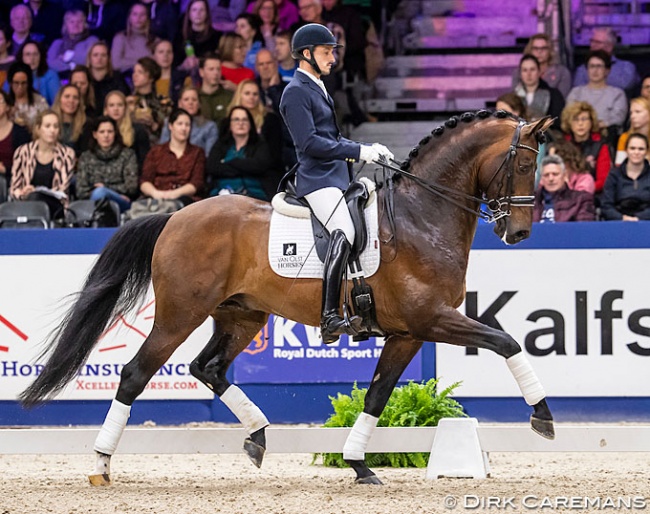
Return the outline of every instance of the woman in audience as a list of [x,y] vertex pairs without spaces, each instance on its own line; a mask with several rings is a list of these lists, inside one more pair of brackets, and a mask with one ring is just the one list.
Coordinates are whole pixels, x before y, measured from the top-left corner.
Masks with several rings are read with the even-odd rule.
[[243,65],[251,70],[255,70],[255,65],[257,52],[263,47],[263,37],[261,33],[261,19],[256,14],[242,13],[236,19],[235,33],[239,34],[244,39],[246,54]]
[[570,189],[574,190],[587,192],[593,196],[595,192],[595,182],[588,170],[587,164],[584,157],[576,145],[566,140],[557,140],[549,144],[548,149],[548,155],[557,155],[563,160],[566,170],[567,184]]
[[15,61],[15,57],[8,51],[11,44],[11,38],[9,30],[4,26],[0,24],[0,85],[5,82],[9,66]]
[[19,146],[29,142],[31,139],[29,132],[23,127],[12,122],[10,115],[12,105],[10,95],[4,91],[0,90],[0,177],[4,177],[8,187],[11,183],[11,171],[14,152]]
[[125,95],[120,91],[111,91],[106,97],[104,107],[104,115],[113,119],[116,123],[123,144],[128,148],[132,148],[136,154],[139,171],[143,166],[144,160],[150,149],[150,140],[146,128],[138,123],[133,123],[129,114]]
[[261,23],[259,30],[264,42],[264,46],[272,52],[275,50],[275,35],[280,31],[277,5],[274,0],[262,0],[255,3],[254,14],[260,17]]
[[137,159],[133,150],[124,146],[116,124],[112,118],[105,116],[100,116],[93,122],[92,133],[89,149],[80,156],[77,167],[77,195],[79,199],[90,199],[96,201],[104,198],[114,201],[119,205],[121,212],[128,210],[131,204],[131,199],[138,193],[138,170]]
[[221,71],[223,84],[224,88],[233,91],[241,81],[248,79],[255,80],[255,75],[254,70],[244,67],[244,63],[246,56],[246,45],[244,40],[239,34],[233,33],[226,33],[220,39],[218,51],[222,59],[222,66]]
[[[59,116],[53,111],[48,109],[39,113],[34,124],[34,140],[17,148],[14,155],[10,195],[14,200],[37,201],[43,201],[48,205],[52,219],[58,219],[63,216],[64,206],[67,202],[67,195],[75,164],[75,158],[73,150],[59,142],[60,127]],[[36,188],[43,188],[42,192]]]
[[561,115],[561,128],[565,135],[565,139],[575,144],[580,150],[586,161],[590,173],[595,181],[596,194],[601,192],[610,169],[612,161],[609,147],[599,131],[599,124],[596,112],[588,102],[573,102],[566,106]]
[[276,174],[270,173],[268,164],[271,158],[268,146],[264,140],[258,135],[253,117],[247,109],[241,106],[235,106],[230,110],[229,114],[224,120],[221,136],[211,151],[207,162],[206,177],[210,196],[231,193],[241,194],[263,200],[269,201],[275,191],[275,185]]
[[647,135],[634,133],[628,136],[626,145],[627,159],[618,167],[613,169],[607,178],[603,192],[601,212],[602,216],[605,220],[616,220],[629,221],[650,220],[650,165],[646,157],[649,148]]
[[94,36],[90,35],[84,14],[81,10],[72,10],[65,13],[61,39],[58,39],[53,42],[48,51],[47,60],[49,67],[57,71],[62,77],[67,78],[70,72],[76,65],[85,63],[89,49],[98,39]]
[[25,63],[32,69],[34,90],[42,95],[50,106],[53,102],[56,95],[61,85],[58,73],[48,67],[45,55],[40,44],[32,41],[28,41],[20,49],[17,57],[18,61]]
[[142,3],[134,3],[131,7],[127,19],[126,30],[119,32],[113,39],[111,50],[111,54],[113,65],[116,69],[123,73],[131,71],[138,60],[143,57],[151,56],[156,39],[150,32],[150,22],[148,10]]
[[153,58],[159,66],[161,70],[161,75],[155,84],[156,95],[164,99],[169,99],[172,105],[176,105],[178,101],[181,90],[185,87],[192,85],[191,77],[184,71],[178,68],[173,67],[174,54],[172,44],[167,40],[162,39],[155,44],[153,52]]
[[60,89],[55,99],[52,109],[58,116],[60,121],[60,134],[59,139],[63,144],[72,148],[77,156],[87,149],[82,136],[86,122],[86,116],[84,107],[80,92],[78,88],[72,84],[68,84]]
[[184,206],[200,199],[203,191],[206,159],[204,150],[189,143],[189,139],[192,121],[190,114],[182,109],[175,109],[170,115],[168,124],[171,141],[152,147],[145,160],[140,182],[140,191],[146,197],[157,199],[166,199],[179,200]]
[[106,96],[109,92],[117,90],[126,95],[131,93],[123,77],[119,71],[114,71],[109,48],[105,42],[99,42],[92,45],[88,54],[86,64],[90,72],[91,79],[91,83],[94,93],[95,103],[98,113],[103,108]]
[[559,117],[564,107],[564,100],[560,92],[556,89],[550,87],[545,81],[541,79],[541,68],[539,62],[534,56],[526,54],[521,58],[519,68],[520,74],[520,78],[519,82],[515,88],[515,92],[522,100],[525,104],[528,118],[531,121],[535,121],[547,115],[557,118],[553,126],[559,129]]
[[632,100],[630,104],[629,120],[630,122],[630,129],[622,134],[619,138],[617,146],[617,151],[615,161],[616,166],[620,166],[627,156],[625,149],[627,144],[627,140],[630,134],[635,133],[643,134],[650,138],[650,101],[642,97],[637,97]]
[[513,92],[509,92],[501,95],[496,99],[496,110],[503,110],[512,114],[518,117],[526,119],[527,117],[526,107],[520,96]]
[[31,131],[37,117],[40,112],[48,109],[48,104],[44,97],[34,91],[32,80],[32,70],[27,64],[20,62],[14,62],[8,71],[9,95],[13,104],[13,121],[17,124],[25,127]]
[[94,89],[91,86],[91,77],[89,69],[83,65],[78,65],[71,72],[69,83],[77,87],[80,93],[85,110],[86,118],[91,119],[97,115],[97,106],[94,93]]
[[138,60],[134,67],[132,79],[133,81],[134,93],[126,100],[133,115],[134,121],[140,123],[146,127],[149,133],[151,141],[157,143],[165,116],[164,108],[155,92],[155,82],[160,78],[161,72],[160,68],[156,62],[150,57],[143,57]]
[[[201,114],[200,109],[199,92],[197,88],[191,86],[183,89],[178,102],[178,107],[186,111],[192,118],[190,138],[189,142],[193,145],[201,147],[207,156],[217,140],[218,136],[218,130],[215,122],[208,120]],[[167,124],[165,124],[161,133],[160,143],[164,143],[170,140],[170,132]]]
[[[572,86],[572,76],[570,70],[565,66],[557,62],[551,38],[547,34],[539,33],[532,36],[524,49],[523,54],[529,54],[536,57],[541,67],[541,77],[550,87],[555,88],[566,98]],[[519,70],[515,70],[513,74],[513,89],[519,81]]]
[[229,110],[237,106],[245,107],[251,114],[254,120],[256,130],[265,140],[271,153],[271,160],[269,163],[269,171],[283,168],[282,163],[283,133],[281,118],[271,110],[265,107],[261,102],[259,85],[254,80],[245,80],[239,83],[229,106]]
[[[290,0],[273,0],[277,10],[279,29],[283,31],[289,30],[294,24],[300,21],[299,10],[296,4]],[[260,5],[267,0],[253,0],[248,5],[247,12],[259,14]]]
[[212,27],[210,9],[207,0],[190,0],[182,22],[181,30],[176,39],[174,49],[175,66],[180,67],[183,71],[197,73],[200,57],[209,52],[213,52],[219,44],[220,34]]

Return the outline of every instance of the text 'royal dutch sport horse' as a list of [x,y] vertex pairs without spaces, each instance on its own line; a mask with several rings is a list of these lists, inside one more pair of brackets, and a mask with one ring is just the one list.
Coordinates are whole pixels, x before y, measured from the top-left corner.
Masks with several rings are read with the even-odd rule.
[[[119,229],[101,253],[76,300],[40,358],[48,357],[42,372],[19,398],[28,407],[50,399],[76,376],[106,327],[137,304],[153,281],[156,302],[154,326],[136,355],[123,369],[119,388],[96,440],[97,464],[89,480],[95,485],[110,484],[110,461],[129,417],[131,406],[157,371],[196,328],[211,315],[215,322],[215,334],[190,366],[191,374],[212,390],[233,411],[249,434],[243,449],[259,467],[265,451],[267,418],[238,387],[227,381],[226,370],[266,323],[270,313],[308,325],[319,326],[322,280],[281,278],[270,269],[267,253],[271,205],[237,194],[197,202],[172,215],[157,215],[134,220]],[[529,237],[532,224],[532,201],[538,148],[551,119],[528,123],[503,112],[480,111],[452,118],[423,139],[397,171],[377,190],[382,208],[379,236],[382,243],[382,265],[368,281],[373,288],[378,321],[387,337],[365,400],[364,411],[353,426],[342,452],[362,483],[381,484],[365,462],[365,450],[380,415],[402,372],[426,340],[490,350],[503,356],[527,403],[532,406],[531,428],[546,438],[554,438],[553,420],[542,387],[517,342],[507,334],[470,319],[456,310],[464,300],[468,258],[479,215],[496,221],[495,233],[510,245]],[[492,213],[480,210],[481,202],[487,204]]]

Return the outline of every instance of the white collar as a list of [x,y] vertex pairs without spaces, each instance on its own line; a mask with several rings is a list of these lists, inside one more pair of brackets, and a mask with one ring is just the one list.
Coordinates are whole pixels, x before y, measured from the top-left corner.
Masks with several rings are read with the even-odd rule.
[[328,98],[328,94],[323,81],[310,73],[300,68],[297,68],[297,72],[298,71],[302,73],[308,77],[313,81],[320,87],[324,94],[326,99]]

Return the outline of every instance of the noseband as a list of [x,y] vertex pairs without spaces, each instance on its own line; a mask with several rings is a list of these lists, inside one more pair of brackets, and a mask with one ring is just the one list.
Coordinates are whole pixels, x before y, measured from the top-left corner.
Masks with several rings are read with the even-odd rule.
[[[500,219],[511,215],[511,207],[533,207],[534,201],[534,196],[512,195],[514,174],[513,166],[507,165],[516,158],[518,149],[523,149],[538,154],[539,150],[519,142],[521,130],[527,123],[522,120],[517,124],[511,143],[504,159],[492,176],[484,190],[488,190],[495,179],[499,177],[498,191],[500,194],[505,181],[506,187],[506,194],[497,198],[480,198],[421,178],[409,172],[393,166],[385,162],[378,163],[383,167],[385,172],[387,168],[402,176],[409,178],[428,191],[440,197],[462,209],[480,218],[489,223],[493,223]],[[486,205],[491,212],[486,211],[480,207],[476,210],[469,208],[452,196],[475,201],[480,205]],[[389,189],[392,193],[392,180],[387,178]],[[507,171],[505,175],[501,171],[505,167]]]

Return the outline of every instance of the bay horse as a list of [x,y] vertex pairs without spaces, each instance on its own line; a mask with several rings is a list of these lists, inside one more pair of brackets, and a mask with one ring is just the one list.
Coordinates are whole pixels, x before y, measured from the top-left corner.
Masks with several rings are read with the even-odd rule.
[[[269,313],[316,327],[320,320],[321,279],[283,279],[270,269],[267,252],[272,205],[237,194],[207,199],[186,207],[172,215],[155,215],[131,221],[119,229],[104,248],[77,297],[40,358],[48,357],[42,372],[19,397],[26,408],[48,400],[74,378],[107,326],[140,302],[152,280],[156,302],[153,328],[134,358],[122,370],[119,387],[95,443],[96,467],[90,479],[92,485],[110,485],[110,461],[129,417],[131,406],[157,371],[196,328],[211,316],[216,324],[213,336],[190,366],[191,374],[212,390],[234,412],[248,433],[243,449],[259,468],[266,448],[265,428],[270,422],[237,386],[225,379],[229,366],[267,322]],[[451,118],[423,139],[377,193],[383,207],[379,229],[383,260],[377,273],[367,280],[374,290],[377,318],[387,337],[365,400],[364,409],[351,431],[343,449],[344,458],[355,471],[357,483],[381,484],[365,462],[365,450],[378,419],[402,372],[426,340],[490,350],[503,356],[527,403],[532,406],[531,428],[544,437],[554,438],[553,420],[543,389],[519,345],[510,335],[465,317],[457,309],[464,300],[466,270],[478,216],[487,216],[480,203],[488,203],[497,236],[512,245],[530,236],[536,160],[539,145],[552,120],[545,118],[531,124],[503,112],[480,111]]]

